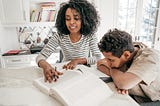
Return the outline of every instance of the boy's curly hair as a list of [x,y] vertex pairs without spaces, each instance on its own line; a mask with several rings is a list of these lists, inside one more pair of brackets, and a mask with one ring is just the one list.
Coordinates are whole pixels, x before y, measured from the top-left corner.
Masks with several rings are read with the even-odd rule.
[[134,50],[134,46],[132,40],[132,36],[128,33],[124,31],[121,31],[117,29],[112,30],[114,31],[110,30],[104,35],[98,44],[98,46],[101,52],[111,52],[112,54],[113,55],[119,58],[123,53],[125,51],[130,51],[132,53]]
[[84,35],[90,35],[94,34],[97,30],[97,28],[99,24],[99,17],[97,13],[98,13],[95,8],[92,4],[85,0],[71,0],[67,3],[65,3],[61,4],[61,6],[58,12],[58,13],[55,25],[57,29],[58,32],[64,34],[70,34],[69,30],[67,28],[65,20],[65,14],[67,9],[69,8],[74,9],[78,12],[80,13],[81,19],[82,21],[81,26],[80,33]]

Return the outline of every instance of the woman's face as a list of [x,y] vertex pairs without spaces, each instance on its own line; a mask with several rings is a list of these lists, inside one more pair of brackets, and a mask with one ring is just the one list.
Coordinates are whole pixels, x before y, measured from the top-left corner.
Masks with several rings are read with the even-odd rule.
[[66,25],[68,29],[70,32],[70,34],[79,33],[80,33],[81,25],[81,17],[79,13],[74,9],[68,8],[66,11],[65,17],[66,23]]

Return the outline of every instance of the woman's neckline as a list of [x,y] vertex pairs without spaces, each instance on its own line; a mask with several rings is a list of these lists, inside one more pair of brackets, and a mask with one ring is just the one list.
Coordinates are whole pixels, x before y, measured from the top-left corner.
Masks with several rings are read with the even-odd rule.
[[[82,37],[81,33],[79,36],[73,35],[69,35],[69,39],[71,43],[76,43],[80,41]],[[77,38],[76,39],[76,37],[77,37]]]

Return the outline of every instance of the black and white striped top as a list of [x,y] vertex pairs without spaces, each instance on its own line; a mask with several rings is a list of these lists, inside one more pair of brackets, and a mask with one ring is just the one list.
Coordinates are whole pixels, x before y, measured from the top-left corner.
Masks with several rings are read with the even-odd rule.
[[[54,51],[55,53],[56,48],[59,47],[62,49],[63,57],[63,61],[69,61],[75,58],[86,58],[87,60],[87,64],[92,64],[97,63],[95,62],[101,58],[101,54],[99,50],[97,45],[98,41],[96,36],[95,35],[87,36],[82,35],[81,39],[78,42],[74,43],[71,42],[69,35],[65,35],[63,36],[57,33],[54,33],[50,40],[49,41],[45,46],[37,57],[36,59],[37,63],[42,59],[47,59]],[[88,55],[91,53],[92,56]]]

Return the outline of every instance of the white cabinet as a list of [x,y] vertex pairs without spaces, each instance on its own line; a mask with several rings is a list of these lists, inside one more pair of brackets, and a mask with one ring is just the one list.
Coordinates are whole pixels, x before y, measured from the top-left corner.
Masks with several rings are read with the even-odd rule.
[[[160,12],[159,10],[158,13],[159,14],[157,18],[157,28],[155,28],[156,30],[155,38],[154,43],[154,48],[160,50]],[[160,8],[158,9],[160,10]]]
[[29,3],[30,2],[26,2],[29,0],[2,0],[2,12],[0,13],[4,14],[1,16],[3,16],[2,20],[2,24],[4,25],[19,24],[27,22],[29,22],[29,13],[28,15],[29,11],[28,9]]
[[[37,21],[34,21],[34,22],[30,19],[33,17],[31,17],[33,10],[34,9],[37,13],[38,8],[42,5],[40,4],[44,4],[48,2],[53,3],[54,1],[55,5],[55,10],[58,10],[59,4],[62,1],[60,0],[0,0],[0,5],[2,9],[1,9],[0,13],[2,17],[1,18],[2,25],[6,26],[10,25],[11,26],[26,25],[26,24],[28,25],[37,24],[37,22]],[[45,24],[49,25],[52,23],[50,22],[38,22],[39,23],[41,24],[39,25]],[[39,14],[40,16],[43,14]],[[38,14],[36,13],[35,13],[36,15]],[[40,10],[41,12],[41,7]],[[53,22],[52,25],[54,24]],[[51,15],[51,12],[50,13]]]
[[156,32],[155,41],[154,48],[158,50],[160,50],[160,29],[157,29]]
[[33,61],[36,61],[32,59],[35,58],[36,58],[37,55],[13,55],[11,56],[2,56],[2,68],[6,68],[19,67],[19,68],[22,67],[31,66],[36,64],[34,64],[35,62]]
[[[28,55],[18,55],[6,56],[2,56],[1,64],[2,66],[0,67],[5,68],[19,68],[33,66],[37,66],[36,61],[37,54],[30,54]],[[54,63],[59,62],[60,57],[60,53],[58,51],[57,53],[53,53],[47,60],[47,62],[49,62],[51,64],[56,64]]]
[[[53,21],[45,22],[41,21],[43,22],[32,21],[32,18],[34,17],[31,16],[33,12],[33,9],[37,11],[38,7],[42,4],[44,4],[48,2],[54,2],[55,4],[55,16],[56,17],[57,12],[59,8],[60,3],[67,1],[69,0],[0,0],[0,7],[3,9],[0,9],[0,14],[1,21],[3,26],[17,26],[21,25],[19,26],[26,25],[34,25],[38,26],[45,25],[52,25],[53,27],[54,23]],[[94,0],[90,0],[88,1],[95,2],[95,0]],[[44,16],[46,15],[44,12],[45,15],[41,14],[40,15],[40,16]],[[36,12],[33,14],[37,14]],[[51,13],[52,15],[51,11],[49,14]],[[53,19],[51,19],[49,20],[53,20]],[[54,20],[56,19],[54,18]]]

